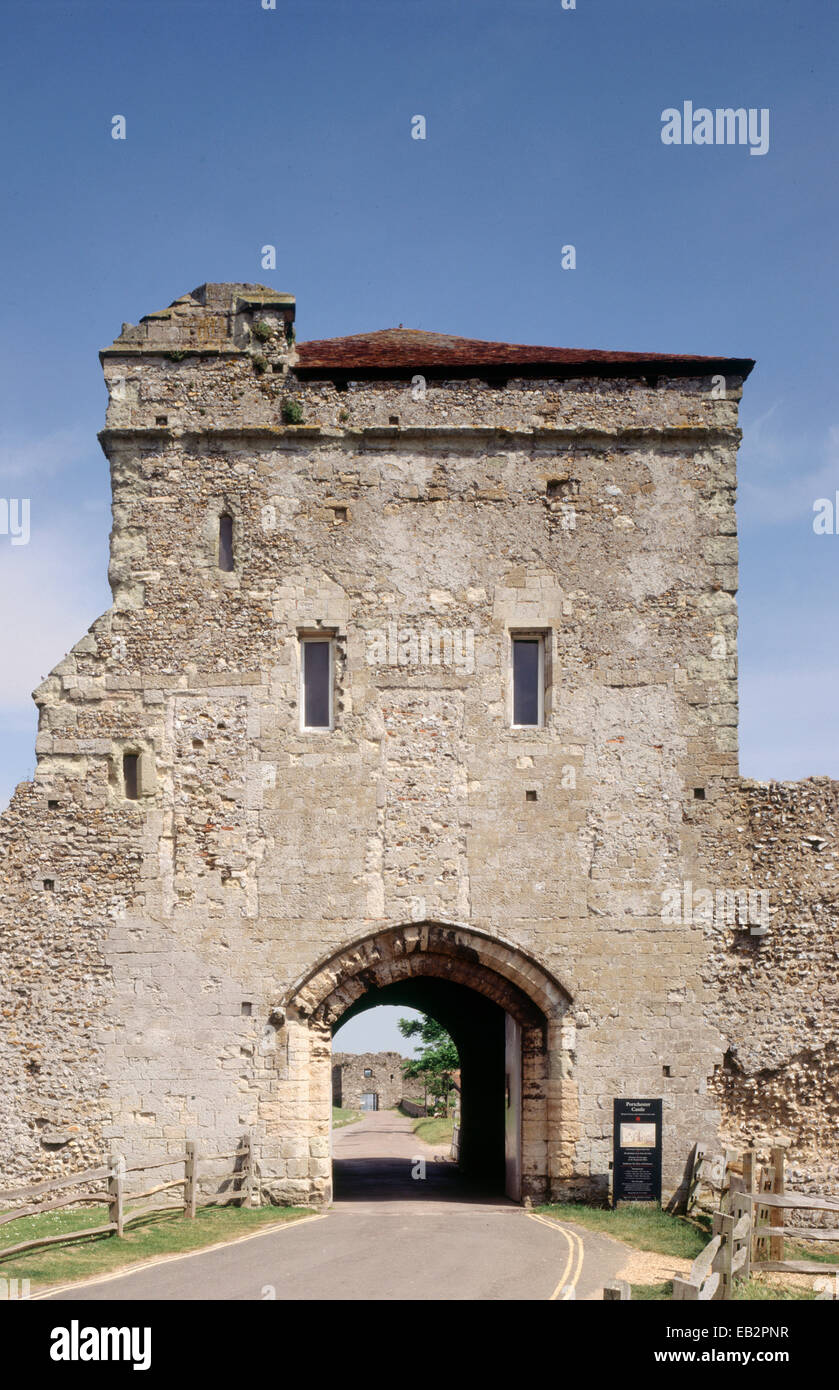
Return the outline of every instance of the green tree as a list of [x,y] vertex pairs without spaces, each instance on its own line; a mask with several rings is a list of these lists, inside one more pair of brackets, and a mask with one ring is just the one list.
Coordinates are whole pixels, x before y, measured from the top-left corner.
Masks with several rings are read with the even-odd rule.
[[420,1038],[420,1047],[418,1055],[403,1062],[403,1075],[407,1078],[418,1078],[422,1080],[426,1094],[426,1108],[429,1093],[435,1100],[441,1100],[448,1116],[452,1092],[455,1088],[454,1073],[460,1065],[457,1049],[451,1037],[436,1020],[426,1015],[414,1020],[399,1019],[397,1025],[404,1038]]

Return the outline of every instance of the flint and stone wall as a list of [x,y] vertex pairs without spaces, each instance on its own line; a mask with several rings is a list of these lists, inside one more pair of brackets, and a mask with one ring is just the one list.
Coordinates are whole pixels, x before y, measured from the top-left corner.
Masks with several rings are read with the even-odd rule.
[[765,936],[718,919],[705,924],[710,949],[705,973],[716,997],[712,1015],[728,1045],[711,1081],[723,1115],[722,1139],[732,1147],[753,1146],[764,1152],[780,1141],[788,1148],[787,1183],[792,1190],[839,1191],[839,782],[822,776],[797,782],[765,783],[744,780],[731,800],[729,834],[718,843],[713,882],[732,889],[742,884],[764,894],[768,905]]
[[[552,1192],[602,1194],[609,1177],[613,1096],[664,1096],[666,1187],[678,1186],[692,1142],[782,1127],[809,1175],[822,1175],[836,1159],[835,1092],[836,784],[741,785],[737,761],[735,470],[739,381],[717,400],[707,378],[439,381],[416,401],[407,382],[356,380],[346,390],[294,377],[293,299],[251,286],[206,286],[124,334],[102,357],[111,398],[103,441],[113,480],[112,605],[39,688],[38,769],[0,820],[1,1174],[30,1178],[84,1166],[112,1145],[134,1155],[180,1150],[186,1135],[219,1152],[251,1127],[278,1200],[322,1200],[329,1192],[329,1034],[286,1005],[315,966],[374,933],[412,923],[445,923],[508,943],[561,985],[564,1014],[551,1020],[545,1057],[531,1063],[563,1105],[547,1142]],[[785,911],[766,936],[661,915],[662,896],[685,882],[728,885],[733,867],[744,884],[769,877]],[[545,633],[548,675],[545,728],[510,728],[509,638],[516,629]],[[299,633],[319,630],[335,635],[335,730],[300,732]],[[410,641],[395,665],[379,638],[391,625],[421,633],[431,626],[474,635],[474,663],[415,664]],[[217,568],[218,516],[234,516],[235,571]],[[140,800],[124,798],[122,755],[140,755]]]

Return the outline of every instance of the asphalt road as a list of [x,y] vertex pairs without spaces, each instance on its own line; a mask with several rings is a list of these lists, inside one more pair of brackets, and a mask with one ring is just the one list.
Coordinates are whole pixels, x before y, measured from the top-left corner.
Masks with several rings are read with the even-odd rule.
[[183,1300],[383,1301],[584,1299],[596,1296],[626,1258],[621,1247],[600,1236],[529,1213],[515,1204],[462,1188],[454,1166],[412,1134],[410,1121],[394,1112],[378,1112],[335,1132],[336,1201],[330,1211],[208,1251],[165,1259],[125,1274],[61,1289],[48,1297],[58,1300],[125,1301],[138,1299]]

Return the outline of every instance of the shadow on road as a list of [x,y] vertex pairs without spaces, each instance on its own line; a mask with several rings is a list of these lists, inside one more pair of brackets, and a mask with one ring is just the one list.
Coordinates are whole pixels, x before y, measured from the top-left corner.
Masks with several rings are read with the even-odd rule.
[[333,1171],[334,1199],[336,1203],[369,1202],[435,1202],[516,1207],[504,1195],[501,1187],[483,1181],[469,1181],[449,1157],[446,1147],[432,1147],[413,1133],[413,1120],[397,1111],[367,1112],[358,1123],[336,1130],[333,1139]]
[[418,1176],[422,1171],[412,1158],[396,1157],[335,1158],[333,1165],[334,1197],[336,1202],[371,1201],[430,1201],[506,1205],[508,1201],[501,1191],[471,1182],[461,1175],[455,1163],[432,1159],[425,1162],[424,1176]]

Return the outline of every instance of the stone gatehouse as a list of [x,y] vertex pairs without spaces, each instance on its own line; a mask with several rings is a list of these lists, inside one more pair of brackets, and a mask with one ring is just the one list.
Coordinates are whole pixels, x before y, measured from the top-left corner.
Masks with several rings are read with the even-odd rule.
[[750,360],[529,347],[402,330],[296,344],[294,299],[257,285],[207,284],[124,331],[101,356],[110,398],[101,442],[112,471],[111,606],[39,687],[38,767],[0,819],[1,1167],[10,1178],[82,1168],[112,1147],[137,1156],[177,1151],[192,1136],[206,1153],[225,1151],[249,1127],[274,1198],[319,1203],[330,1196],[331,1033],[337,1022],[380,1002],[431,1012],[456,1039],[462,1066],[462,1161],[515,1196],[600,1196],[608,1189],[613,1097],[663,1097],[665,1189],[678,1191],[692,1143],[785,1136],[805,1177],[824,1185],[837,1179],[837,783],[745,784],[737,774],[737,408]]
[[335,1106],[353,1109],[387,1110],[397,1106],[403,1097],[422,1099],[422,1086],[403,1077],[402,1067],[404,1059],[397,1052],[361,1053],[332,1052],[332,1099]]

